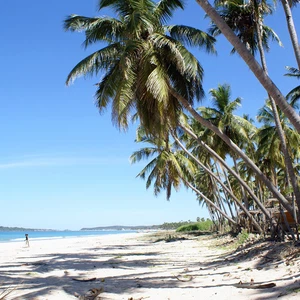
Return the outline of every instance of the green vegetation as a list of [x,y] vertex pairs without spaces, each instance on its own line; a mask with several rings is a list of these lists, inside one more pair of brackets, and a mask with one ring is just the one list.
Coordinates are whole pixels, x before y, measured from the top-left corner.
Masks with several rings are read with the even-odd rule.
[[240,245],[244,244],[249,238],[249,233],[244,229],[238,234],[237,239],[237,243]]
[[[277,207],[281,207],[300,221],[300,200],[299,177],[300,145],[299,86],[295,88],[285,97],[267,75],[266,54],[271,40],[280,41],[275,32],[264,21],[271,17],[273,6],[267,2],[234,0],[215,2],[215,8],[211,8],[208,1],[201,0],[197,1],[213,22],[207,33],[199,29],[181,25],[167,25],[176,9],[184,9],[184,0],[139,1],[133,0],[99,0],[98,10],[109,8],[115,17],[91,18],[73,14],[65,20],[65,30],[85,32],[84,46],[88,47],[95,44],[104,46],[79,62],[68,75],[67,85],[80,76],[101,75],[100,80],[96,85],[96,100],[99,111],[104,112],[108,107],[112,109],[112,122],[120,128],[127,129],[131,120],[139,121],[136,137],[136,143],[143,143],[143,147],[131,155],[131,163],[137,163],[144,159],[149,161],[137,176],[146,181],[146,188],[153,187],[155,197],[164,190],[168,201],[171,197],[171,192],[183,186],[194,191],[199,202],[207,207],[212,221],[193,224],[181,224],[181,230],[208,230],[213,224],[220,233],[228,228],[235,232],[245,227],[248,232],[269,233],[275,238],[281,239],[280,226],[274,226],[270,215],[270,198],[275,197]],[[217,83],[215,88],[210,89],[211,102],[206,107],[195,107],[196,102],[204,97],[203,82],[204,69],[189,48],[194,47],[203,52],[215,53],[216,38],[222,34],[230,40],[234,48],[232,52],[240,55],[265,89],[267,99],[262,108],[258,107],[257,119],[261,126],[255,124],[249,115],[238,116],[235,111],[241,105],[243,95],[233,99],[230,85]],[[298,68],[288,68],[289,76],[300,78],[300,54],[296,34],[290,34]],[[175,229],[178,224],[164,223],[162,229]],[[244,230],[239,238],[242,243],[248,237]],[[295,32],[292,22],[288,22],[289,32]],[[289,21],[293,16],[288,12]],[[262,68],[255,60],[260,60]],[[216,9],[216,14],[210,13]],[[298,235],[292,234],[293,239]]]
[[175,231],[180,232],[199,231],[206,232],[211,230],[213,223],[211,220],[208,220],[200,222],[184,225],[181,226]]

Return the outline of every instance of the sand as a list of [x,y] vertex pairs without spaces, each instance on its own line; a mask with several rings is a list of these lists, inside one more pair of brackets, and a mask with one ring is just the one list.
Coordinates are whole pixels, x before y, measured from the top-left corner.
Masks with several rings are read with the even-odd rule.
[[[25,242],[0,243],[0,292],[8,288],[15,288],[6,299],[49,299],[94,299],[94,297],[87,298],[89,289],[97,293],[103,288],[97,299],[128,299],[132,300],[151,299],[223,299],[278,299],[300,299],[300,260],[277,257],[272,251],[275,245],[271,243],[254,243],[252,248],[243,248],[238,251],[234,251],[226,246],[226,240],[219,240],[214,237],[203,236],[197,237],[191,236],[186,239],[181,239],[167,242],[159,237],[153,237],[153,233],[132,233],[128,234],[115,235],[30,241],[30,247],[25,247]],[[261,289],[256,288],[263,285],[273,283],[277,286]],[[78,281],[76,280],[92,280],[93,281]]]

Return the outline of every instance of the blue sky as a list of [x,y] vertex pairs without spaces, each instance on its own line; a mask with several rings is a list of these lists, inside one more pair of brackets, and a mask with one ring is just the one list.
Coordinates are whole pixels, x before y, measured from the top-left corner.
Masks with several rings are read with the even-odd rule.
[[[0,159],[0,201],[1,209],[0,226],[16,226],[40,228],[69,229],[120,224],[127,225],[143,225],[158,224],[171,221],[194,220],[198,217],[208,217],[206,210],[200,207],[194,194],[182,188],[178,194],[174,192],[170,202],[165,201],[165,195],[154,197],[152,189],[145,190],[145,182],[135,177],[146,162],[130,166],[129,156],[141,146],[134,143],[135,134],[133,126],[127,133],[120,132],[111,124],[109,111],[105,114],[100,116],[94,104],[94,97],[96,78],[79,79],[70,87],[65,87],[65,79],[72,67],[94,49],[83,50],[83,34],[64,32],[62,25],[65,17],[71,14],[93,16],[107,14],[96,11],[97,0],[31,1],[11,0],[2,2],[0,14],[1,57],[0,88],[0,132],[1,136]],[[205,69],[204,88],[207,96],[209,88],[215,88],[220,83],[230,83],[234,97],[240,96],[244,99],[239,114],[247,113],[254,117],[256,112],[263,104],[266,94],[242,60],[236,55],[229,55],[231,46],[221,37],[217,45],[218,56],[210,56],[198,50],[193,50]],[[288,37],[285,21],[280,5],[273,17],[268,19],[268,24],[278,33],[284,45],[283,49],[273,43],[267,58],[271,77],[285,94],[298,83],[294,79],[283,77],[285,65],[296,66]],[[178,11],[171,23],[190,25],[206,31],[209,21],[195,1],[187,1],[187,9],[182,12]],[[294,11],[294,20],[300,20],[299,8]],[[203,105],[209,105],[209,96],[203,101]]]

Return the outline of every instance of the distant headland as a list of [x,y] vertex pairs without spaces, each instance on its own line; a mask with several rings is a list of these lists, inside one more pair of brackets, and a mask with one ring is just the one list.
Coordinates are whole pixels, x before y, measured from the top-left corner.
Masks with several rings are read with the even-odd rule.
[[79,230],[84,231],[89,231],[106,230],[114,230],[112,231],[119,230],[135,230],[133,231],[140,230],[156,230],[161,229],[161,225],[142,226],[129,226],[115,225],[113,226],[106,226],[87,228],[83,228]]
[[0,226],[0,232],[5,231],[5,232],[10,231],[55,231],[51,229],[35,229],[31,228],[15,227],[10,227]]
[[110,230],[135,230],[133,231],[142,230],[172,230],[177,228],[183,225],[185,225],[193,223],[193,222],[189,220],[190,221],[170,222],[166,222],[160,225],[152,225],[144,226],[146,225],[138,226],[124,226],[120,225],[108,226],[101,226],[97,227],[85,228],[80,229],[81,231],[85,231]]

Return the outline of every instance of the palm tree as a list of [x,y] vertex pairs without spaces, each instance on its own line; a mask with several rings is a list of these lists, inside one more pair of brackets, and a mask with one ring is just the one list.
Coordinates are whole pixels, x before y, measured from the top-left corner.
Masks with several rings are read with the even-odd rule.
[[147,135],[143,127],[138,127],[136,142],[141,142],[149,144],[152,147],[146,147],[134,152],[130,158],[131,163],[135,163],[145,159],[155,156],[142,170],[137,176],[145,179],[147,175],[146,188],[149,188],[153,183],[154,193],[157,196],[162,190],[166,190],[167,200],[169,200],[171,195],[171,188],[174,187],[177,191],[181,182],[187,187],[191,188],[199,197],[204,199],[207,204],[215,209],[230,222],[236,226],[236,222],[232,219],[219,207],[204,194],[197,189],[191,182],[192,182],[196,172],[196,166],[179,151],[172,152],[172,146],[167,139],[163,141],[159,136],[159,138],[152,135]]
[[[257,134],[258,140],[258,145],[257,152],[258,156],[260,156],[262,160],[269,161],[275,165],[275,170],[277,164],[277,168],[285,170],[285,164],[280,153],[282,149],[281,145],[281,141],[278,135],[278,133],[274,124],[275,122],[270,102],[266,101],[268,102],[258,112],[257,120],[265,125],[261,128],[260,128]],[[300,150],[299,149],[300,140],[300,136],[290,125],[288,121],[285,117],[281,111],[280,113],[281,125],[286,135],[287,149],[291,158],[294,163],[299,159]],[[293,173],[297,174],[297,171],[293,165]],[[279,188],[283,191],[285,183]],[[275,176],[276,172],[273,172],[272,176]]]
[[274,83],[258,63],[255,59],[253,55],[249,52],[247,48],[234,33],[228,25],[210,4],[208,0],[197,0],[197,2],[216,25],[242,58],[262,85],[273,99],[282,111],[283,111],[297,131],[300,133],[300,118],[293,108],[289,105],[284,96]]
[[[250,196],[257,205],[262,212],[266,217],[271,224],[272,226],[272,220],[270,214],[266,209],[262,203],[257,197],[249,185],[242,179],[240,175],[235,172],[216,152],[201,140],[193,131],[190,127],[185,124],[181,123],[180,128],[188,135],[193,139],[199,143],[199,145],[214,157],[227,169],[230,174],[232,174],[245,189],[249,194]],[[289,210],[292,214],[292,207],[288,207],[288,212]]]
[[[262,232],[260,225],[256,222],[248,211],[246,207],[244,207],[240,201],[238,199],[232,192],[221,180],[219,176],[218,176],[209,168],[197,158],[194,154],[187,150],[187,149],[176,135],[173,133],[172,135],[177,145],[181,146],[180,147],[187,155],[189,157],[204,171],[208,174],[216,181],[220,184],[223,189],[224,192],[227,193],[237,206],[246,214],[258,231],[258,232]],[[201,180],[202,182],[202,178],[201,176]],[[206,187],[208,186],[207,184]]]
[[110,7],[114,9],[119,19],[106,17],[90,18],[74,15],[65,20],[65,29],[73,31],[85,31],[86,38],[84,44],[88,46],[101,41],[107,42],[108,46],[90,55],[77,64],[70,73],[67,79],[67,85],[81,75],[95,75],[102,71],[106,72],[102,79],[97,85],[96,99],[99,110],[103,112],[111,102],[112,110],[112,120],[118,127],[127,128],[130,116],[137,111],[141,122],[147,131],[160,130],[166,123],[166,116],[168,116],[168,122],[175,126],[182,106],[168,90],[173,89],[184,97],[191,105],[195,99],[201,99],[204,93],[202,87],[203,69],[196,59],[182,44],[204,48],[207,52],[214,53],[215,51],[213,46],[215,39],[202,31],[188,26],[166,26],[165,21],[169,19],[176,8],[183,8],[183,0],[163,0],[156,4],[153,0],[140,1],[130,0],[126,1],[118,0],[99,0],[99,9]]
[[[257,48],[259,50],[262,67],[266,74],[268,75],[267,66],[265,57],[264,48],[268,50],[268,37],[279,40],[276,34],[269,28],[263,24],[263,16],[272,12],[271,7],[264,1],[259,2],[256,0],[252,0],[245,4],[239,0],[231,0],[229,1],[218,1],[217,9],[220,10],[222,16],[226,22],[233,30],[254,56]],[[275,102],[271,96],[269,95],[270,102],[271,104],[275,122],[279,137],[281,142],[282,152],[284,156],[288,177],[294,191],[298,207],[300,207],[300,191],[297,183],[297,179],[293,169],[292,161],[289,154],[287,147],[286,139],[283,128],[282,128],[278,111]],[[220,32],[216,26],[214,25],[211,30],[213,32],[219,34]]]
[[[269,39],[276,40],[281,45],[282,45],[280,40],[276,33],[269,27],[264,24],[263,21],[264,16],[269,15],[273,13],[272,7],[264,1],[257,2],[256,0],[250,0],[248,3],[243,0],[217,0],[215,2],[216,10],[240,40],[252,54],[254,57],[259,48],[259,39],[261,38],[263,48],[268,51],[269,49]],[[208,31],[214,36],[221,34],[220,29],[213,23]],[[230,53],[235,53],[235,49],[234,47]]]
[[[211,89],[210,93],[212,97],[213,107],[202,107],[198,108],[204,118],[210,120],[214,124],[221,130],[233,141],[242,149],[245,145],[249,143],[250,126],[253,130],[252,124],[245,119],[241,117],[234,115],[233,113],[241,103],[241,98],[237,98],[231,101],[231,90],[229,85],[225,84],[223,85],[219,85],[217,89]],[[233,160],[235,165],[235,169],[238,174],[237,163],[238,158],[233,151],[230,151],[230,148],[219,139],[213,138],[214,144],[208,143],[217,153],[223,157],[229,153]],[[247,210],[248,208],[248,200],[245,193],[243,187],[242,190],[243,196]],[[202,139],[207,138],[202,134]],[[210,138],[211,142],[213,140]]]
[[183,0],[163,0],[156,4],[150,0],[141,1],[129,0],[99,0],[99,9],[107,6],[113,8],[118,15],[118,19],[106,17],[102,18],[90,18],[73,15],[65,20],[65,29],[70,30],[85,31],[86,35],[85,46],[101,41],[107,42],[108,46],[90,55],[75,66],[67,78],[68,84],[81,75],[94,75],[102,71],[106,73],[97,85],[96,100],[101,113],[111,104],[113,122],[120,127],[127,128],[129,119],[132,113],[137,112],[141,123],[149,133],[160,132],[161,137],[169,126],[175,128],[178,124],[179,116],[182,109],[187,109],[196,120],[213,131],[243,159],[256,173],[283,205],[288,210],[292,210],[287,200],[272,184],[247,155],[214,125],[200,116],[192,107],[194,99],[199,99],[203,96],[202,81],[203,70],[197,60],[183,45],[196,46],[203,48],[210,52],[214,51],[213,45],[214,39],[200,30],[185,26],[165,26],[165,22],[176,8],[183,7]]

